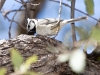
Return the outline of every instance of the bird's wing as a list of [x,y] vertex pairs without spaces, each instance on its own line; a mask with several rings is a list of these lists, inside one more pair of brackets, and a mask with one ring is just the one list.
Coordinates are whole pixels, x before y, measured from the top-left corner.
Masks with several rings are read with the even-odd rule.
[[43,19],[38,19],[39,26],[40,25],[45,25],[43,24],[47,25],[52,23],[56,23],[58,21],[57,18],[45,18]]

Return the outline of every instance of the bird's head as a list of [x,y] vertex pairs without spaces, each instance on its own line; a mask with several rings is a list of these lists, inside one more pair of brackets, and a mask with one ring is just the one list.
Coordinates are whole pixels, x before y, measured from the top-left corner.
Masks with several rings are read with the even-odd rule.
[[36,33],[36,29],[37,21],[36,19],[29,19],[28,17],[27,22],[27,34],[30,35],[34,35]]
[[28,32],[32,32],[36,31],[36,27],[37,21],[36,19],[29,19],[28,17],[27,22],[27,30]]

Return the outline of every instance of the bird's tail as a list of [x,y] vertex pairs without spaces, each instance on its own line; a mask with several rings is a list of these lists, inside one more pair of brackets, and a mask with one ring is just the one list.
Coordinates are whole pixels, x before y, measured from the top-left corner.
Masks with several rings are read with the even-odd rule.
[[[61,28],[68,23],[72,23],[77,21],[86,20],[87,20],[87,16],[83,17],[81,17],[73,19],[65,20],[60,20],[60,28]],[[57,23],[55,26],[51,27],[51,30],[57,27],[58,25]]]
[[86,15],[85,17],[81,17],[73,19],[71,19],[67,20],[67,23],[72,23],[77,21],[86,20],[87,20],[87,19]]

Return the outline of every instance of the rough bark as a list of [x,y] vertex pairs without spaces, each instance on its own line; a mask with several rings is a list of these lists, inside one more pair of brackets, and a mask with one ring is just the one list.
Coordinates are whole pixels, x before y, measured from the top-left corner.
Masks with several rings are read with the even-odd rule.
[[63,44],[59,41],[55,40],[55,39],[44,36],[38,36],[34,37],[33,35],[27,35],[21,34],[23,35],[19,35],[18,37],[8,40],[0,40],[0,67],[6,67],[8,71],[7,74],[8,75],[8,73],[12,73],[14,71],[13,69],[13,65],[11,65],[10,52],[11,48],[14,47],[21,53],[25,60],[26,59],[28,58],[26,57],[32,56],[34,54],[38,55],[40,62],[39,60],[36,64],[32,64],[31,69],[32,70],[37,71],[35,72],[39,72],[43,74],[52,74],[50,73],[57,75],[100,75],[100,62],[94,61],[93,59],[87,58],[87,65],[84,72],[81,74],[76,74],[73,72],[72,71],[69,67],[67,61],[66,63],[58,64],[56,60],[57,59],[57,55],[59,55],[60,51],[59,49],[59,52],[53,52],[48,50],[48,45],[51,45],[56,48],[60,45]]

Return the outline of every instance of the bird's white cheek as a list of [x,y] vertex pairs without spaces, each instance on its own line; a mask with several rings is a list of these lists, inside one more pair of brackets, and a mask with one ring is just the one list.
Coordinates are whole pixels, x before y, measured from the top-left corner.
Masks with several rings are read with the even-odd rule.
[[36,25],[32,24],[30,26],[30,30],[32,30],[35,26]]

